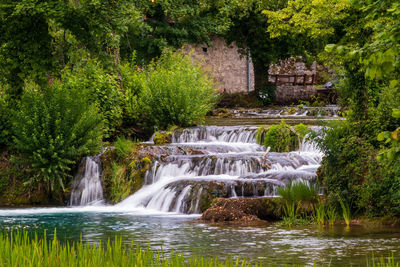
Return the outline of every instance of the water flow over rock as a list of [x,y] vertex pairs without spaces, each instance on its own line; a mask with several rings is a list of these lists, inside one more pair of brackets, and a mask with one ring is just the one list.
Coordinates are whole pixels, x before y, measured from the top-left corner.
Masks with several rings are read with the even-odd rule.
[[100,155],[92,157],[85,157],[82,161],[80,168],[73,184],[72,191],[70,199],[70,205],[73,206],[80,205],[78,206],[88,205],[101,204],[104,202],[103,197],[103,191],[101,183],[101,176]]
[[172,143],[161,147],[166,151],[175,151],[171,154],[161,154],[156,159],[145,176],[145,184],[140,190],[117,205],[133,208],[144,208],[166,212],[189,213],[198,213],[204,211],[215,197],[252,197],[275,196],[277,187],[298,179],[314,182],[316,173],[323,155],[314,144],[304,140],[300,150],[287,153],[270,153],[265,156],[265,148],[257,144],[255,139],[257,127],[240,126],[228,127],[206,126],[176,130],[172,135]]

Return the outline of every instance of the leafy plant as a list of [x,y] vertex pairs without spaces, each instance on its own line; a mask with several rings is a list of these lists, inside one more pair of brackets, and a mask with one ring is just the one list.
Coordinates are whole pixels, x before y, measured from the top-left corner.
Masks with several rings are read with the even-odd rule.
[[[217,99],[216,93],[213,82],[209,75],[203,71],[200,64],[194,64],[191,59],[190,55],[183,55],[182,53],[166,50],[158,60],[151,63],[143,70],[138,70],[135,85],[127,89],[128,94],[132,96],[132,99],[126,99],[132,103],[137,103],[137,113],[132,110],[128,113],[134,114],[134,119],[150,128],[156,128],[165,129],[172,125],[183,126],[189,126],[203,122],[206,114],[214,105]],[[140,92],[138,100],[134,99],[136,92]],[[131,104],[133,108],[136,104]]]
[[9,106],[7,101],[6,100],[6,95],[2,91],[0,87],[0,147],[9,144],[11,137],[10,127],[9,116]]
[[326,215],[326,210],[324,202],[320,201],[319,200],[315,208],[315,218],[316,222],[320,225],[324,225],[326,220],[327,214]]
[[326,213],[329,225],[332,226],[333,226],[337,218],[337,213],[335,207],[331,206],[328,206]]
[[[397,128],[397,129],[391,132],[387,131],[382,132],[378,135],[377,140],[380,141],[385,141],[386,144],[390,144],[390,148],[385,148],[381,150],[380,155],[378,155],[378,159],[386,158],[390,161],[392,161],[397,158],[400,158],[400,127]],[[399,119],[400,117],[400,109],[393,109],[392,114],[393,118]]]
[[71,67],[69,66],[64,69],[62,74],[63,86],[66,90],[73,89],[86,91],[90,102],[96,103],[105,121],[104,129],[105,137],[109,137],[122,122],[122,117],[123,95],[120,87],[117,81],[118,80],[117,76],[104,70],[99,61],[91,59],[85,59],[86,57],[90,57],[82,51],[77,51],[77,55],[84,58],[79,60]]
[[288,152],[293,150],[297,147],[298,143],[297,137],[295,133],[291,130],[289,125],[288,125],[282,120],[280,124],[269,127],[267,131],[264,136],[264,147],[271,147],[271,151],[278,152]]
[[26,87],[19,106],[11,118],[13,137],[13,146],[18,155],[16,160],[22,164],[31,168],[36,174],[29,182],[47,183],[52,191],[56,185],[64,188],[64,181],[68,176],[72,166],[83,156],[98,151],[102,137],[102,118],[94,104],[88,103],[88,95],[83,91],[74,89],[66,90],[58,83],[42,90],[35,85],[30,84]]
[[309,130],[308,126],[305,125],[301,123],[299,124],[298,124],[294,126],[293,127],[296,132],[300,138],[304,138],[307,134],[309,131]]
[[271,83],[268,83],[262,87],[258,92],[259,99],[260,99],[264,106],[265,105],[269,105],[275,102],[276,96],[276,92],[275,94],[276,89],[276,85]]
[[349,204],[344,202],[342,198],[339,197],[339,201],[342,211],[342,215],[344,219],[347,226],[348,227],[349,227],[351,218],[350,207],[350,205]]
[[132,151],[133,147],[136,142],[132,140],[124,138],[125,137],[118,137],[115,142],[114,144],[116,152],[116,155],[119,160],[122,160],[126,158]]

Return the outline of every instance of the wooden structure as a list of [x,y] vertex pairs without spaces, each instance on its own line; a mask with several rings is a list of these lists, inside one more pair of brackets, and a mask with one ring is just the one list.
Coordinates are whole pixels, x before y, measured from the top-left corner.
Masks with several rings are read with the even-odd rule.
[[308,74],[271,74],[273,75],[269,75],[269,82],[278,85],[276,86],[283,85],[289,85],[294,86],[298,85],[303,86],[312,85],[316,85],[316,74],[306,75]]

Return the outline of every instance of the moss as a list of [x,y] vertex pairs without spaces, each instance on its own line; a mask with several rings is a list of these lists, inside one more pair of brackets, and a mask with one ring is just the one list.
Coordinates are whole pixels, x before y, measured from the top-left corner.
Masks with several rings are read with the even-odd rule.
[[164,131],[159,131],[157,132],[156,132],[153,138],[154,144],[163,144],[170,143],[172,138],[172,133]]
[[298,113],[298,108],[296,107],[292,107],[285,109],[285,113],[289,115],[292,115],[296,113],[297,111]]
[[298,139],[296,134],[291,130],[289,125],[288,125],[282,120],[281,124],[271,126],[265,134],[264,141],[264,147],[270,147],[271,151],[278,152],[287,152],[295,150],[298,148]]
[[260,145],[263,145],[264,144],[264,140],[265,134],[268,130],[268,127],[264,126],[260,126],[257,130],[256,135],[256,143]]
[[102,155],[104,190],[106,201],[113,204],[117,203],[124,199],[138,190],[143,184],[145,174],[149,168],[151,163],[151,155],[142,155],[140,149],[144,147],[140,144],[136,144],[131,147],[131,152],[121,159],[117,154],[117,150],[108,150]]

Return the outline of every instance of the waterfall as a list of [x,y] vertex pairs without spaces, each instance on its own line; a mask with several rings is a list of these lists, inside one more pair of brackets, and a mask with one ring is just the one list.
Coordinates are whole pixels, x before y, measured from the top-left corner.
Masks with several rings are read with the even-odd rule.
[[[82,161],[80,170],[76,176],[73,184],[72,191],[70,199],[70,205],[73,206],[79,205],[80,206],[88,205],[99,204],[103,203],[103,191],[101,183],[101,171],[99,155],[94,157],[85,157]],[[84,169],[82,168],[84,164]]]
[[314,142],[304,139],[300,150],[286,153],[269,152],[265,157],[265,147],[256,144],[256,134],[258,127],[248,126],[202,126],[192,128],[175,130],[172,136],[172,143],[161,147],[170,152],[156,158],[145,175],[143,188],[116,205],[120,207],[146,209],[156,211],[182,213],[201,213],[199,206],[204,207],[203,199],[212,199],[216,197],[254,197],[277,196],[277,187],[301,179],[311,183],[315,183],[316,173],[323,155]]

